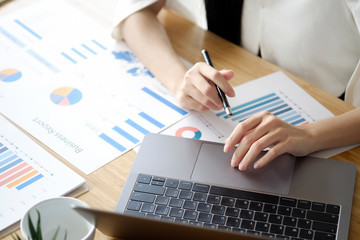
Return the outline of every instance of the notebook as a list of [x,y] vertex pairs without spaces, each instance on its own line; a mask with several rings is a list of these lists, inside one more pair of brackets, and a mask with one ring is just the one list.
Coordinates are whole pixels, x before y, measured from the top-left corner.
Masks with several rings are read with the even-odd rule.
[[120,238],[133,239],[144,237],[155,239],[222,239],[233,239],[243,237],[242,239],[347,239],[350,219],[356,172],[354,163],[311,157],[297,158],[287,154],[282,155],[260,170],[251,170],[242,172],[230,166],[231,153],[223,153],[223,144],[185,138],[155,134],[148,134],[141,145],[114,212],[109,212],[93,209],[77,209],[82,215],[96,217],[98,229],[107,235]]

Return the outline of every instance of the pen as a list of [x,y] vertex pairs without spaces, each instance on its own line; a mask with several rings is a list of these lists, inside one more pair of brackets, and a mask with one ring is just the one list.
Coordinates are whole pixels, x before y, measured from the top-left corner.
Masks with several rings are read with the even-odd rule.
[[[228,116],[232,116],[231,108],[229,104],[226,96],[222,90],[215,84],[215,86],[221,101],[222,101],[222,104],[225,111]],[[204,58],[206,63],[212,67],[214,67],[210,58],[208,51],[204,49],[201,52]]]

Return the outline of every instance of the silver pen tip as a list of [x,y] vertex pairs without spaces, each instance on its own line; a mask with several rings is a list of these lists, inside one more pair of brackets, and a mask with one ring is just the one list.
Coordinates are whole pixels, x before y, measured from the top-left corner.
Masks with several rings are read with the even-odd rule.
[[232,116],[231,108],[230,107],[226,107],[225,109],[226,113],[229,117]]

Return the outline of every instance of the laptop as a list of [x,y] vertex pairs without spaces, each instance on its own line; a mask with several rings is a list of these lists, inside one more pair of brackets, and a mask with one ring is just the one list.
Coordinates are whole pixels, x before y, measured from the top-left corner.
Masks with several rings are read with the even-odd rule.
[[351,213],[356,171],[356,166],[352,163],[308,156],[299,158],[286,154],[280,156],[262,169],[255,170],[250,167],[244,173],[230,166],[230,160],[233,152],[223,153],[223,144],[192,139],[156,134],[149,134],[145,137],[137,155],[114,212],[88,208],[76,208],[78,212],[87,217],[95,217],[98,229],[108,236],[127,239],[138,239],[144,237],[152,239],[290,239],[347,239]]

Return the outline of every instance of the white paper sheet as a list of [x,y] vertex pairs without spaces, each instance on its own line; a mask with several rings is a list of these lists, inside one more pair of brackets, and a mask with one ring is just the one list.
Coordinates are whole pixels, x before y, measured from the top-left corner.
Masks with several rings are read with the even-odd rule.
[[27,209],[36,203],[47,198],[64,195],[85,184],[85,180],[38,145],[3,117],[0,114],[0,197],[1,201],[0,208],[0,237],[5,234],[8,227],[19,221]]
[[172,96],[139,61],[125,44],[111,39],[110,33],[76,9],[61,1],[42,1],[0,19],[0,56],[7,56],[0,59],[0,111],[24,129],[81,170],[88,174],[136,146],[148,132],[157,133],[186,116],[187,112],[177,106]]

